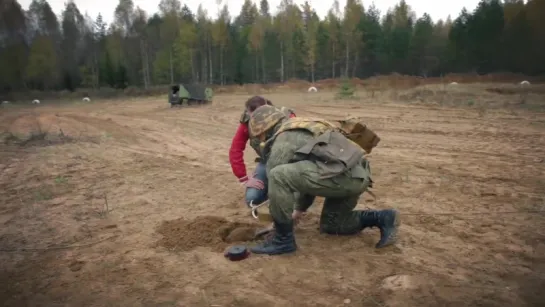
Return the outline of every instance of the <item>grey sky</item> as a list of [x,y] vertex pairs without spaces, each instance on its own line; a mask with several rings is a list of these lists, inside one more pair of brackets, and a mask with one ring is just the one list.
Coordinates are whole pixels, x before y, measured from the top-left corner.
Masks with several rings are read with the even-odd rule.
[[[449,14],[454,20],[465,6],[471,12],[476,6],[479,0],[434,1],[429,0],[406,0],[419,18],[424,13],[430,14],[434,21],[441,19],[445,19]],[[113,18],[113,13],[118,1],[116,0],[74,0],[78,7],[83,14],[87,13],[94,19],[101,12],[106,22],[110,23]],[[209,16],[213,17],[217,17],[217,7],[216,0],[192,0],[188,1],[180,1],[184,4],[187,4],[192,11],[196,12],[198,5],[202,4],[207,11]],[[322,19],[333,4],[333,0],[310,0],[309,2],[316,12]],[[147,11],[150,15],[158,11],[158,5],[161,0],[133,0],[134,4]],[[238,15],[243,4],[244,0],[223,0],[222,5],[227,2],[231,16]],[[400,0],[375,0],[375,6],[384,14],[389,8],[393,8]],[[65,0],[47,0],[56,14],[60,14],[64,7]],[[281,0],[269,0],[271,12],[275,12]],[[28,9],[31,0],[18,0],[24,9]],[[367,1],[363,0],[363,4],[367,9],[373,1]],[[346,1],[347,0],[339,0],[341,11]],[[303,4],[305,0],[293,0],[298,4]],[[259,0],[253,0],[254,2],[259,3]]]

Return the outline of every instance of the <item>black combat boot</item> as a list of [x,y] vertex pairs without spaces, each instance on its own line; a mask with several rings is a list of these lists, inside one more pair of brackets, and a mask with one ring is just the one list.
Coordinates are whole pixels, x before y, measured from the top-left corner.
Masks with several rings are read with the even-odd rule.
[[394,244],[397,238],[397,234],[399,223],[399,219],[397,210],[392,209],[388,209],[384,210],[365,210],[361,211],[360,220],[361,225],[362,229],[369,227],[378,227],[380,230],[381,237],[379,242],[378,242],[375,247],[380,248],[388,246]]
[[282,254],[294,252],[297,248],[293,231],[293,220],[288,223],[279,223],[275,221],[274,223],[275,227],[274,236],[270,239],[266,240],[262,243],[250,249],[252,253],[259,254],[277,255]]

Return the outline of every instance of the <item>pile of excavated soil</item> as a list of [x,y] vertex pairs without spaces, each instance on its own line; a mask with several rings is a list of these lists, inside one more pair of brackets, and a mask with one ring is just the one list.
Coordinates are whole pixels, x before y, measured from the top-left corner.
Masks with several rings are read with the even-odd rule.
[[255,231],[261,227],[257,224],[253,224],[234,222],[230,222],[221,217],[207,216],[202,216],[192,220],[186,220],[182,218],[163,222],[156,231],[164,237],[158,241],[158,245],[162,246],[170,250],[181,251],[185,251],[193,249],[197,247],[210,247],[216,251],[222,251],[228,246],[238,242],[246,242],[254,240]]

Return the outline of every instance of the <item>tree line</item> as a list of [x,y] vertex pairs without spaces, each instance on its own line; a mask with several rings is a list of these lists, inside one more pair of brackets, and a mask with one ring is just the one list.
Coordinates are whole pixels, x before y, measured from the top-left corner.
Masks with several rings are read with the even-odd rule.
[[33,0],[26,12],[16,0],[0,0],[0,92],[108,87],[119,88],[134,86],[147,88],[154,85],[187,82],[217,84],[282,82],[294,78],[311,81],[344,76],[361,78],[394,72],[427,77],[451,73],[473,73],[512,72],[534,75],[545,74],[545,0],[482,0],[473,12],[464,9],[455,19],[434,20],[427,14],[417,17],[407,2],[403,0],[386,12],[381,12],[373,5],[366,10],[360,0],[348,0],[343,9],[336,0],[325,18],[321,19],[307,1],[299,7],[290,0],[282,0],[275,15],[271,14],[268,1],[262,0],[257,4],[249,0],[245,1],[238,15],[232,18],[227,5],[217,0],[218,15],[211,19],[202,5],[194,12],[177,0],[160,0],[158,13],[149,16],[130,0],[119,0],[112,24],[106,24],[100,14],[95,19],[82,14],[74,2],[69,0],[60,16],[56,16],[46,0]]

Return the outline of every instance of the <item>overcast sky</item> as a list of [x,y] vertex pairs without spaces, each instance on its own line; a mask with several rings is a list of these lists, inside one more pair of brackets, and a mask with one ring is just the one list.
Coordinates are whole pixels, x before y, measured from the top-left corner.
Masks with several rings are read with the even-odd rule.
[[[479,0],[465,0],[443,1],[421,0],[407,0],[407,2],[419,17],[424,13],[429,13],[433,20],[444,19],[449,15],[453,19],[457,17],[461,10],[465,7],[471,12],[476,6]],[[118,2],[117,0],[74,0],[83,15],[86,11],[94,20],[99,13],[102,13],[104,20],[109,24],[113,19],[113,13]],[[199,4],[202,4],[204,8],[208,11],[208,16],[217,17],[217,7],[216,0],[184,0],[180,3],[185,4],[195,13]],[[322,19],[333,4],[333,0],[311,0],[309,2],[316,12]],[[147,11],[150,15],[158,11],[158,5],[161,0],[133,0],[135,7],[138,6]],[[244,0],[223,0],[222,5],[227,2],[231,16],[238,15],[243,4]],[[376,7],[384,14],[389,8],[393,8],[400,0],[374,0]],[[60,14],[64,7],[65,0],[47,0],[56,14]],[[276,12],[280,0],[269,0],[269,5],[272,13]],[[31,0],[18,0],[24,9],[28,9]],[[369,1],[363,0],[363,4],[367,9],[373,1]],[[339,0],[341,11],[346,1],[347,0]],[[293,0],[298,4],[303,4],[305,0]],[[253,0],[254,2],[259,3],[259,0]]]

